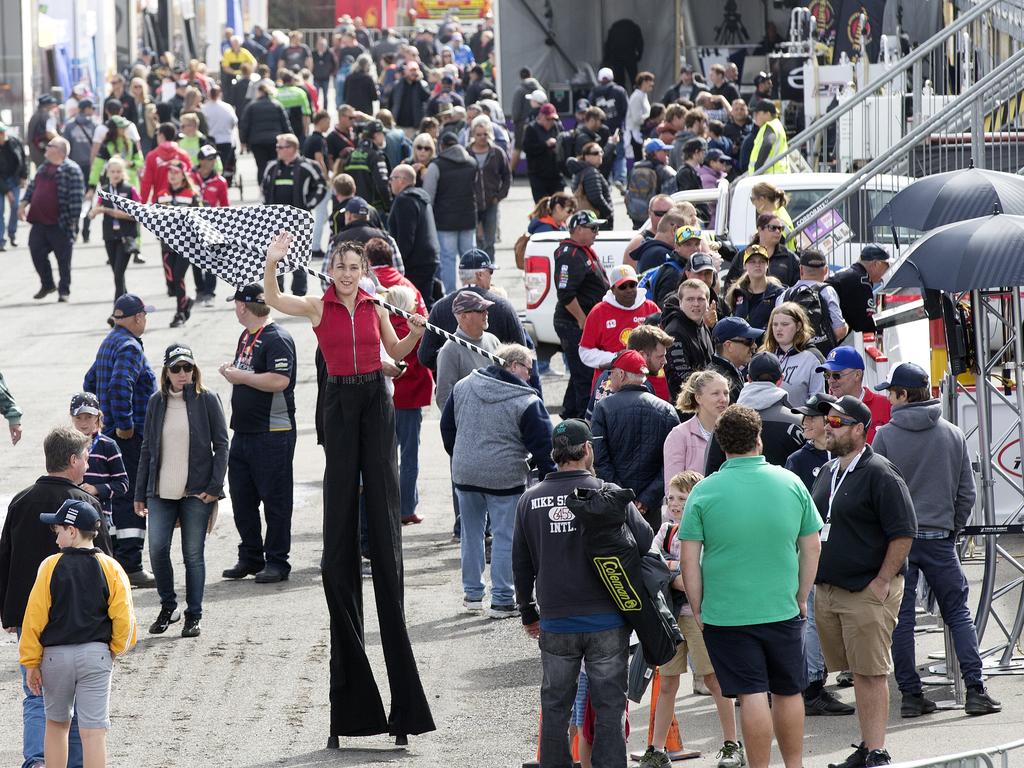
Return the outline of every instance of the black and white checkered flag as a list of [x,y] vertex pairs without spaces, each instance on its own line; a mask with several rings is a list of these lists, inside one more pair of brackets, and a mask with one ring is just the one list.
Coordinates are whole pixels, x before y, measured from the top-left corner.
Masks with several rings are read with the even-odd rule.
[[266,251],[272,239],[282,230],[288,231],[293,237],[288,253],[278,267],[277,274],[286,274],[304,266],[311,250],[313,219],[308,211],[286,205],[270,205],[190,208],[142,204],[120,196],[103,194],[102,201],[127,213],[177,253],[196,266],[212,272],[219,278],[237,288],[256,282],[262,282],[266,264]]
[[[327,282],[333,282],[332,278],[306,266],[312,242],[313,218],[307,211],[289,205],[270,205],[190,208],[138,203],[124,197],[101,193],[103,201],[127,213],[176,252],[198,267],[213,272],[217,277],[238,288],[263,281],[266,265],[266,251],[272,239],[283,229],[293,236],[287,253],[276,269],[279,276],[299,269]],[[500,365],[506,364],[503,359],[443,329],[428,323],[427,329]],[[374,297],[385,310],[408,319],[414,316],[410,313]]]

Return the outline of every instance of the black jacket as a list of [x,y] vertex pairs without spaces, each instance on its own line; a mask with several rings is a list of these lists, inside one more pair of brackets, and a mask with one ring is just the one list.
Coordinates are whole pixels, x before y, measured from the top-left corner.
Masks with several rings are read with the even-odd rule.
[[[496,146],[492,145],[489,150],[477,176],[474,192],[477,211],[482,211],[499,202],[507,197],[511,184],[511,172],[508,158],[504,151]],[[475,162],[476,156],[471,148],[466,149]]]
[[[512,305],[505,299],[478,286],[470,285],[453,291],[434,303],[430,310],[428,322],[452,333],[458,329],[457,321],[452,311],[452,306],[455,298],[459,293],[470,290],[495,303],[488,310],[488,332],[493,334],[501,343],[514,343],[529,346],[525,332]],[[437,334],[429,333],[423,335],[417,353],[419,361],[428,368],[436,370],[437,355],[446,340]]]
[[527,171],[529,176],[546,179],[561,179],[561,174],[558,167],[556,148],[547,146],[548,139],[553,138],[557,139],[560,131],[560,124],[556,121],[550,130],[545,130],[537,121],[531,121],[524,130],[522,148],[527,160]]
[[[462,146],[455,146],[443,151],[431,163],[436,167],[437,183],[434,192],[433,203],[435,223],[439,231],[461,231],[475,229],[477,221],[475,191],[479,174],[479,168],[476,162]],[[427,183],[432,174],[428,167],[427,174]]]
[[379,99],[379,92],[376,82],[366,73],[362,72],[350,73],[345,79],[343,90],[344,103],[351,105],[355,109],[368,114],[372,112],[373,102]]
[[730,397],[730,403],[735,404],[743,387],[744,379],[742,375],[731,362],[717,354],[713,355],[711,363],[708,368],[716,371],[722,375],[727,381],[729,385]]
[[[392,88],[389,101],[390,109],[395,118],[396,122],[400,127],[417,128],[425,115],[425,105],[430,96],[427,84],[422,80],[410,84],[403,76]],[[402,106],[406,99],[410,99],[411,121],[402,121]]]
[[279,103],[268,97],[260,97],[248,104],[243,110],[239,120],[239,139],[243,145],[263,145],[274,144],[278,135],[291,132],[291,125],[286,111]]
[[599,218],[606,220],[606,224],[602,225],[601,229],[612,230],[613,226],[614,206],[608,181],[598,168],[570,157],[567,163],[567,171],[576,178],[577,189],[582,188],[583,194]]
[[[197,396],[193,385],[187,385],[183,393],[189,422],[189,463],[185,495],[197,495],[204,492],[219,499],[224,497],[224,479],[227,471],[228,449],[228,433],[223,409],[218,395],[207,389]],[[148,405],[135,489],[135,501],[145,501],[157,494],[163,428],[166,409],[166,396],[159,390],[151,397]]]
[[873,317],[875,306],[873,288],[864,266],[859,261],[854,264],[830,276],[826,282],[834,287],[837,293],[842,313],[852,331],[867,332],[875,332]]
[[584,314],[589,313],[592,308],[601,301],[610,287],[605,271],[593,250],[583,246],[570,239],[562,240],[554,254],[557,303],[554,315],[555,322],[576,323],[576,319],[564,306],[576,299]]
[[674,337],[674,342],[668,352],[665,368],[671,403],[675,401],[683,385],[693,372],[706,369],[710,366],[714,350],[711,334],[703,322],[694,323],[681,310],[677,296],[671,296],[666,300],[662,315],[661,328]]
[[[327,194],[327,185],[319,166],[308,158],[298,155],[292,163],[285,164],[278,160],[272,160],[266,167],[262,183],[262,189],[265,204],[287,204],[309,211],[313,210]],[[277,181],[290,182],[291,194],[287,196],[287,186]],[[282,190],[289,199],[281,198]]]
[[784,287],[773,283],[769,283],[759,302],[755,305],[750,302],[751,293],[747,290],[737,289],[732,298],[736,308],[731,310],[731,315],[745,319],[754,328],[767,329],[767,325],[771,312],[774,308],[778,297],[785,291]]
[[[780,242],[769,260],[767,275],[775,277],[787,287],[793,286],[799,279],[799,259]],[[743,274],[742,252],[738,252],[732,261],[724,282],[727,288]]]
[[[740,394],[738,404],[747,406],[757,411],[762,421],[761,435],[763,447],[763,454],[768,463],[778,466],[784,466],[790,455],[805,443],[801,427],[801,417],[790,410],[785,391],[770,382],[748,382]],[[717,471],[725,461],[725,455],[713,435],[708,448],[705,476]]]
[[28,160],[24,146],[19,138],[8,132],[6,142],[0,146],[0,194],[4,194],[8,191],[4,186],[4,179],[11,177],[28,180]]
[[[98,500],[65,478],[45,475],[39,478],[33,485],[17,494],[9,504],[0,539],[0,623],[5,628],[21,626],[29,595],[34,584],[39,566],[44,559],[60,551],[50,528],[39,521],[39,514],[56,512],[65,500],[74,499],[88,502],[101,514],[101,509]],[[101,515],[101,531],[95,542],[97,547],[108,554],[112,551],[106,525]]]
[[[387,221],[388,230],[396,242],[407,270],[420,271],[438,264],[440,249],[431,202],[428,194],[420,188],[410,186],[404,190],[394,199]],[[426,341],[430,334],[425,334],[422,341]]]
[[331,248],[335,247],[338,243],[349,241],[358,242],[365,245],[370,239],[376,238],[380,238],[388,242],[389,236],[384,232],[374,227],[366,220],[356,220],[350,224],[342,226],[338,231],[331,239]]
[[632,257],[637,263],[636,270],[639,275],[650,269],[661,266],[673,254],[673,247],[669,244],[663,242],[652,237],[642,242],[633,252]]
[[372,206],[381,211],[388,211],[392,200],[389,183],[390,166],[386,154],[369,139],[363,139],[357,143],[356,148],[348,155],[344,171],[351,176],[356,186],[356,194],[362,197]]
[[592,427],[594,439],[594,468],[599,478],[633,490],[638,502],[651,509],[659,508],[664,494],[663,463],[663,445],[670,431],[680,423],[673,407],[651,393],[642,385],[627,385],[615,393],[600,400],[594,408]]

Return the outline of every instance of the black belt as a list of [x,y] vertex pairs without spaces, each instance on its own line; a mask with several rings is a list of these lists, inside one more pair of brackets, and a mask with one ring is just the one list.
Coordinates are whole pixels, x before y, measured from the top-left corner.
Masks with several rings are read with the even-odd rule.
[[362,384],[376,382],[382,380],[383,376],[381,369],[373,372],[346,376],[332,375],[327,376],[327,382],[331,384]]

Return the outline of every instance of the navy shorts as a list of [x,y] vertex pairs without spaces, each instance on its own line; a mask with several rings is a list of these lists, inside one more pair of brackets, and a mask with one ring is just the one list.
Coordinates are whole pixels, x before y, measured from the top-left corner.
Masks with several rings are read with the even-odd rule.
[[713,626],[705,624],[703,635],[706,647],[723,693],[726,697],[767,692],[779,695],[794,695],[802,692],[806,685],[805,656],[804,651],[806,619],[797,616],[791,619],[772,623],[740,626]]

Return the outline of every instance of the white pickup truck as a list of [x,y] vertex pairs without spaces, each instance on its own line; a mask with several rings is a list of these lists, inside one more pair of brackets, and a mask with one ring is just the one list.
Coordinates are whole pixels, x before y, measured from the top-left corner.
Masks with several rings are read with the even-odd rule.
[[[783,190],[791,197],[787,210],[794,219],[849,178],[848,174],[824,173],[797,173],[740,179],[730,193],[730,185],[723,180],[717,188],[674,193],[673,200],[716,203],[713,228],[719,240],[731,240],[737,247],[748,243],[754,231],[756,217],[749,193],[755,183],[765,179]],[[526,246],[524,275],[527,307],[522,321],[539,346],[547,344],[558,345],[559,341],[552,325],[556,299],[552,277],[554,273],[553,254],[566,233],[548,232],[534,235]],[[870,228],[866,225],[899,190],[909,185],[911,179],[899,176],[878,176],[866,187],[839,205],[837,211],[853,232],[851,240],[837,248],[829,257],[835,266],[846,266],[857,258],[864,243],[873,242],[892,245],[892,232],[886,228]],[[606,270],[620,263],[626,246],[636,233],[631,230],[600,232],[594,248]],[[910,239],[908,232],[900,231],[900,242],[905,245]]]

